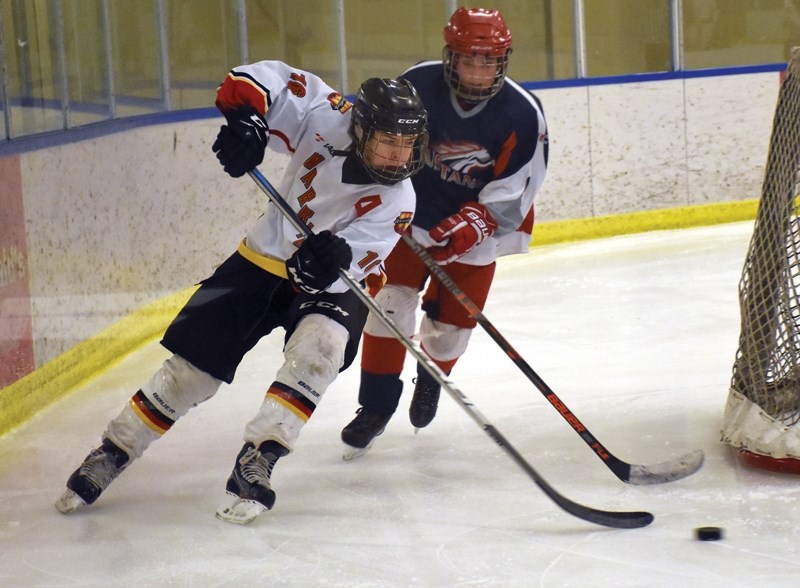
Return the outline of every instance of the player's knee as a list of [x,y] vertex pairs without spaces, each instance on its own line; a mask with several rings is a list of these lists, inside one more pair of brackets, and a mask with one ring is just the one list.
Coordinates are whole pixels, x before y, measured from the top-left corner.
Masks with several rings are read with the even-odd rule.
[[277,380],[312,397],[315,403],[327,388],[335,379],[344,361],[344,357],[349,334],[344,326],[326,316],[313,314],[303,317],[286,343],[284,351],[285,360],[277,375]]
[[466,350],[472,330],[434,321],[427,317],[423,317],[420,329],[420,338],[426,352],[434,359],[440,361],[447,361],[459,358]]
[[[410,337],[414,334],[416,323],[416,311],[419,299],[419,292],[413,288],[388,284],[378,294],[375,299],[404,335]],[[387,328],[382,321],[370,313],[367,319],[364,332],[377,337],[392,337],[393,333]]]
[[142,388],[142,392],[155,408],[174,420],[186,414],[189,409],[212,397],[220,387],[221,381],[196,367],[178,355],[174,355],[163,362],[162,366]]

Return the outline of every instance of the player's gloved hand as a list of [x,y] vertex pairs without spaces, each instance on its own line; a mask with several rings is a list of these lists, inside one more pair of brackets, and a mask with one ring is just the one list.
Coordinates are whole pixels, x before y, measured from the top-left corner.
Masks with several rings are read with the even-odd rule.
[[253,108],[249,106],[244,106],[226,114],[227,124],[222,126],[212,147],[218,159],[227,173],[233,177],[240,177],[260,164],[263,160],[265,151],[269,138],[269,129],[265,119]]
[[352,261],[352,250],[345,240],[340,237],[333,235],[328,229],[312,235],[306,238],[297,250],[286,262],[288,278],[295,290],[313,294],[317,294],[325,290],[338,279],[338,269],[347,269]]
[[429,230],[430,237],[435,241],[444,245],[431,247],[427,250],[435,260],[443,264],[451,263],[471,250],[485,239],[493,234],[497,227],[497,224],[486,207],[476,202],[471,202],[463,205],[458,213],[446,218],[433,228]]

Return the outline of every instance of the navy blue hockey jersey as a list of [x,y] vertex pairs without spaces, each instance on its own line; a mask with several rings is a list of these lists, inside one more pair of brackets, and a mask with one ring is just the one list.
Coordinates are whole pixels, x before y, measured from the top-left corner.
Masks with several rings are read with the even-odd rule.
[[458,261],[479,266],[490,263],[500,255],[527,252],[533,224],[534,199],[545,177],[548,151],[547,129],[542,106],[536,97],[507,77],[498,95],[465,111],[452,94],[445,80],[441,60],[418,63],[402,74],[418,91],[428,112],[430,141],[424,168],[411,180],[417,195],[416,213],[413,222],[413,236],[425,246],[433,244],[426,232],[445,218],[457,212],[465,202],[477,201],[486,206],[498,223],[497,231]]

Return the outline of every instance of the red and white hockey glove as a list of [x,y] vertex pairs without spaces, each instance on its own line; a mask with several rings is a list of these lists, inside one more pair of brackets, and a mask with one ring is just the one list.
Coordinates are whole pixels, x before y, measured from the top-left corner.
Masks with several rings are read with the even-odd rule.
[[427,250],[433,258],[440,263],[445,264],[452,262],[464,255],[488,237],[492,235],[498,225],[486,207],[476,202],[471,202],[463,205],[458,213],[446,218],[433,228],[429,230],[430,237],[435,241],[444,245],[431,247]]

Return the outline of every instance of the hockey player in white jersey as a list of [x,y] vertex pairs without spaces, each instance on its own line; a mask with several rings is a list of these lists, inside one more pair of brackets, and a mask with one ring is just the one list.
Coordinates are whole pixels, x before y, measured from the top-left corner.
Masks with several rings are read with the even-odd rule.
[[354,104],[315,75],[280,62],[266,61],[233,69],[218,88],[216,104],[226,119],[212,147],[227,174],[240,177],[262,162],[266,148],[291,156],[279,185],[282,196],[315,233],[304,239],[271,203],[235,251],[198,289],[166,331],[161,343],[173,353],[107,426],[100,444],[71,476],[56,506],[63,513],[94,503],[109,484],[192,407],[212,397],[223,382],[231,383],[242,357],[262,338],[278,327],[285,328],[284,362],[267,390],[259,411],[244,429],[244,443],[225,487],[235,502],[216,515],[231,522],[247,522],[276,502],[269,478],[277,460],[288,454],[331,382],[354,361],[367,310],[339,277],[341,267],[376,294],[385,281],[382,264],[410,222],[415,208],[415,197],[409,178],[419,170],[427,142],[427,114],[411,82],[372,78],[362,83]]

